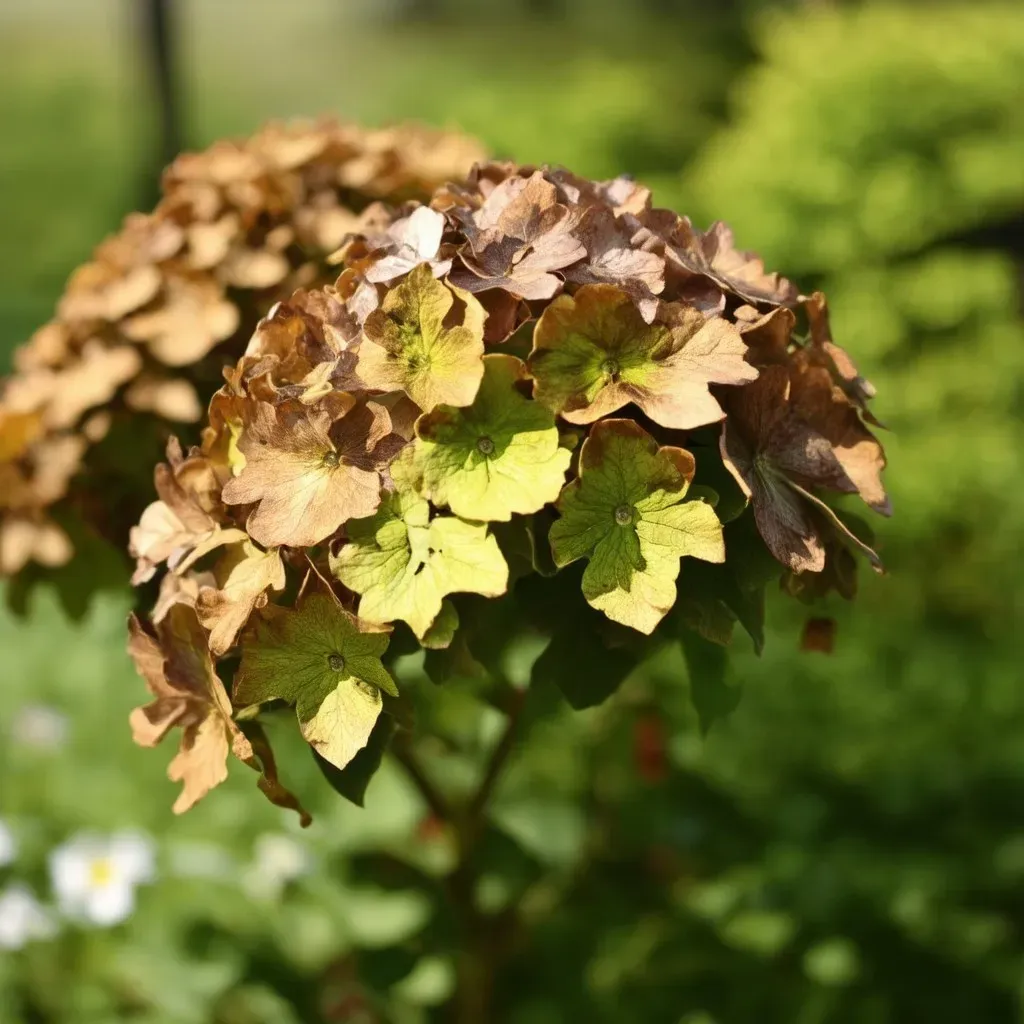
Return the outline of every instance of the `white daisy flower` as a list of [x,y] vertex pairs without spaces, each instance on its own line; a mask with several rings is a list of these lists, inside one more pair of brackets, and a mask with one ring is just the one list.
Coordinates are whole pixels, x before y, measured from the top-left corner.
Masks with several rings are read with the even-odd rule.
[[57,926],[51,914],[40,903],[28,887],[20,883],[13,883],[0,892],[0,950],[10,951],[20,949],[29,942],[51,938],[57,933]]
[[0,868],[8,866],[15,861],[17,854],[17,844],[14,835],[8,826],[0,819]]
[[20,708],[14,715],[10,730],[11,742],[17,745],[48,752],[57,751],[65,745],[69,729],[69,722],[67,716],[53,707],[41,704],[29,704]]
[[155,874],[153,842],[146,836],[136,832],[122,832],[112,836],[78,835],[50,855],[50,872],[53,889],[60,909],[67,916],[87,924],[108,926],[120,923],[132,914],[135,904],[135,889],[140,884],[153,881]]
[[312,865],[312,859],[306,846],[292,837],[282,833],[266,833],[259,836],[255,842],[253,862],[249,866],[243,878],[243,884],[247,891],[255,897],[277,899],[287,884],[310,872]]

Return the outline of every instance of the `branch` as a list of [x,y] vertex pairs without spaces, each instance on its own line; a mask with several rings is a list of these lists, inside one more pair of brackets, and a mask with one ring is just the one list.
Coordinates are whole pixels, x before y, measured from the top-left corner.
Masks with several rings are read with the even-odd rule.
[[391,746],[395,757],[421,795],[433,815],[442,821],[452,823],[456,816],[443,793],[427,775],[405,735],[399,734]]
[[509,703],[507,723],[489,756],[480,782],[464,806],[453,807],[420,764],[407,734],[398,734],[392,746],[393,753],[435,817],[453,826],[457,847],[457,863],[445,882],[449,901],[461,934],[461,945],[456,963],[457,987],[451,1007],[455,1024],[482,1024],[489,1019],[496,972],[508,946],[507,939],[518,931],[511,920],[507,928],[495,929],[487,915],[480,910],[476,900],[478,873],[475,857],[478,840],[482,832],[486,808],[515,745],[526,697],[525,691],[516,690]]
[[484,775],[474,794],[469,801],[467,817],[470,822],[479,822],[492,795],[501,773],[514,748],[522,711],[525,701],[525,691],[517,690],[508,711],[508,718],[503,732],[495,746],[487,763]]

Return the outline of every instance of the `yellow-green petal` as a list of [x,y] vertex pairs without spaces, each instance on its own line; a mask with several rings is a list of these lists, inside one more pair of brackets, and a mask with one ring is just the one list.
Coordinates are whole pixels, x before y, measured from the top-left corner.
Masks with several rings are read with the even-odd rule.
[[681,556],[690,556],[713,562],[724,562],[725,552],[721,526],[711,506],[700,500],[685,500],[695,469],[694,457],[682,448],[662,447],[632,420],[604,420],[594,426],[581,451],[580,477],[566,486],[557,504],[560,517],[551,527],[550,536],[553,558],[560,567],[582,558],[589,560],[581,584],[586,601],[612,619],[649,635],[674,604]]
[[545,406],[526,397],[517,386],[527,378],[524,363],[511,355],[495,354],[484,357],[484,376],[473,404],[464,408],[442,406],[418,419],[413,461],[422,477],[423,494],[436,505],[446,505],[459,517],[479,521],[509,521],[513,514],[531,514],[558,498],[572,454],[560,445],[554,414]]

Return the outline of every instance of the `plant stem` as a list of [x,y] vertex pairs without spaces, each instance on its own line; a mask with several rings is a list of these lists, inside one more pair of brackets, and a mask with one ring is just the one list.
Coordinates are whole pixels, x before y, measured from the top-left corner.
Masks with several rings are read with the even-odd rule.
[[432,814],[441,821],[451,823],[454,817],[453,811],[444,795],[426,773],[414,751],[405,736],[396,736],[392,751],[423,798]]
[[525,697],[525,691],[516,691],[516,696],[508,711],[508,716],[505,727],[488,760],[484,774],[478,787],[468,804],[468,817],[480,823],[501,773],[514,748]]
[[446,881],[447,894],[460,934],[460,945],[456,964],[457,986],[452,1005],[452,1024],[489,1024],[495,976],[506,946],[503,939],[515,934],[514,922],[506,922],[501,927],[478,907],[476,893],[479,875],[476,860],[477,845],[484,829],[486,809],[515,745],[526,694],[517,690],[510,704],[505,728],[488,757],[480,782],[464,805],[454,807],[425,771],[406,737],[396,737],[393,752],[433,815],[453,828],[457,845],[456,865]]

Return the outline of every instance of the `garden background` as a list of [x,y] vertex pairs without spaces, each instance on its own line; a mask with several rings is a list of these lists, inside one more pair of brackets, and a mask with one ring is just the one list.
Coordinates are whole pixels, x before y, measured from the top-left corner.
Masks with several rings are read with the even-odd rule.
[[[1019,636],[1024,608],[1019,556],[1024,525],[1024,7],[987,1],[854,3],[657,0],[178,0],[178,76],[187,145],[194,148],[277,117],[327,112],[375,123],[412,117],[477,133],[499,155],[562,164],[595,178],[628,171],[701,226],[721,217],[772,268],[829,293],[836,335],[879,389],[874,411],[886,422],[894,518],[877,529],[889,576],[863,579],[857,602],[824,607],[840,624],[832,656],[799,652],[800,605],[773,600],[764,655],[738,640],[729,672],[739,703],[703,737],[681,663],[666,661],[603,707],[581,714],[555,710],[524,741],[494,799],[485,881],[491,902],[527,900],[531,928],[503,973],[502,1023],[635,1022],[646,1024],[1007,1024],[1024,1021],[1024,695]],[[412,787],[386,763],[361,810],[338,799],[319,779],[302,745],[281,757],[318,819],[306,833],[260,799],[245,768],[186,818],[173,819],[164,757],[132,748],[126,717],[143,692],[122,648],[130,593],[113,583],[87,611],[37,590],[24,619],[0,612],[0,818],[17,854],[0,858],[0,885],[25,884],[49,904],[48,853],[84,831],[138,830],[154,840],[157,872],[126,923],[110,929],[62,924],[54,936],[0,951],[0,1020],[7,1024],[320,1024],[424,1024],[440,1017],[453,981],[438,877],[451,850]],[[6,0],[0,7],[0,370],[53,306],[68,273],[127,212],[152,200],[159,146],[132,3],[115,0]],[[489,720],[440,695],[450,728],[489,729]]]

